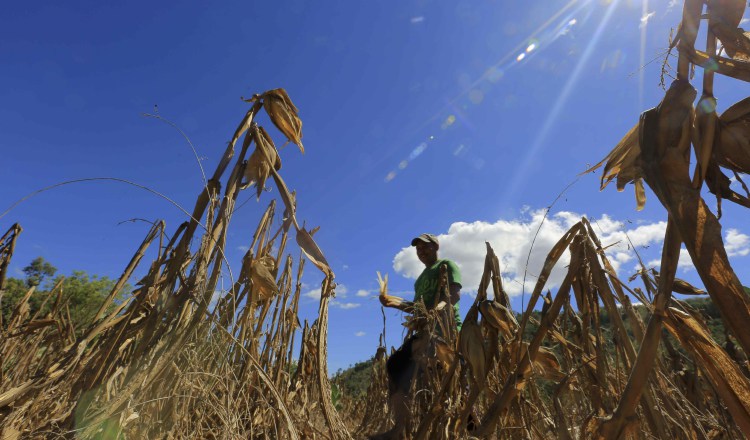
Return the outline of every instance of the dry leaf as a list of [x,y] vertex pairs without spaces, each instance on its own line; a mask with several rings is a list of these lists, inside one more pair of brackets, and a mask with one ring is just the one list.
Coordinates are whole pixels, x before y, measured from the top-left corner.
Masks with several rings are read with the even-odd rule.
[[732,28],[737,28],[739,25],[744,13],[746,5],[746,0],[707,0],[709,20],[709,27],[713,27],[714,23],[722,23]]
[[275,278],[272,274],[275,265],[272,257],[267,255],[253,261],[251,267],[251,278],[256,296],[256,301],[264,301],[271,298],[279,293]]
[[250,131],[246,137],[246,143],[251,138],[255,143],[256,147],[249,158],[245,167],[244,180],[240,188],[244,189],[253,184],[256,184],[257,196],[258,200],[265,186],[265,182],[270,175],[272,165],[275,170],[281,169],[281,160],[275,147],[270,137],[263,128],[253,124]]
[[333,273],[324,255],[308,231],[303,228],[297,229],[296,241],[307,258],[319,269],[328,276],[333,276]]
[[721,128],[718,145],[716,145],[715,157],[719,165],[740,173],[750,173],[750,98],[746,98],[733,105],[721,114],[719,118]]
[[298,116],[298,110],[289,97],[284,89],[281,88],[268,91],[262,95],[264,108],[269,115],[275,126],[291,141],[298,145],[302,153],[304,153],[304,148],[301,141],[302,135],[301,129],[302,124]]
[[477,324],[476,319],[468,319],[464,322],[460,331],[459,340],[459,345],[461,353],[464,358],[469,364],[473,379],[477,383],[483,383],[486,373],[486,368],[485,364],[486,360],[485,354],[484,339],[482,334],[481,327]]
[[562,373],[560,364],[556,356],[553,351],[546,347],[539,347],[538,352],[534,359],[532,366],[534,373],[535,374],[547,380],[556,381],[560,381],[565,375]]
[[716,112],[716,99],[712,96],[703,95],[696,106],[696,114],[694,126],[696,132],[693,139],[693,145],[695,150],[696,160],[695,174],[693,181],[695,187],[699,188],[707,177],[707,173],[713,154],[717,132],[720,129]]
[[638,138],[639,124],[635,124],[618,143],[612,151],[601,161],[583,173],[589,173],[594,171],[599,168],[604,164],[604,169],[602,173],[600,189],[603,190],[613,179],[617,178],[617,191],[623,191],[626,184],[634,182],[636,191],[637,209],[640,211],[645,203],[645,193],[642,182],[643,172],[641,166],[640,158],[641,151]]
[[644,185],[642,178],[639,178],[634,181],[635,188],[635,192],[637,204],[636,211],[641,211],[645,207],[646,197]]
[[676,309],[669,307],[664,324],[667,329],[691,354],[703,371],[711,380],[713,386],[732,415],[735,423],[739,425],[745,433],[750,432],[750,382],[737,365],[718,344],[714,341],[706,330],[695,318]]
[[513,336],[517,330],[518,324],[512,313],[505,307],[495,301],[489,300],[484,300],[479,303],[479,310],[481,313],[483,318],[483,322],[498,330],[503,337],[508,338]]
[[721,22],[711,24],[711,29],[715,35],[721,42],[725,52],[729,56],[734,60],[743,61],[750,61],[750,33],[744,32],[740,29],[733,27]]

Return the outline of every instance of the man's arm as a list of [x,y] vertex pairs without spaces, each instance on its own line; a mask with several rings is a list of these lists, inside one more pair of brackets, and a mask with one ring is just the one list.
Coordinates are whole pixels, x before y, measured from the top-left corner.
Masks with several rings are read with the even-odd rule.
[[380,302],[384,307],[395,308],[404,312],[408,313],[412,313],[414,309],[414,305],[413,302],[404,300],[404,299],[396,296],[388,295],[382,295],[382,293],[379,297]]
[[456,304],[460,299],[460,294],[461,284],[455,283],[450,283],[449,286],[450,298],[451,304]]

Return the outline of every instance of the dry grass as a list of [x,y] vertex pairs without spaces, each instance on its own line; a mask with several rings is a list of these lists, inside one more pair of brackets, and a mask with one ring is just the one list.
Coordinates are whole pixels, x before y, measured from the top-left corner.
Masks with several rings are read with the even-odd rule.
[[[278,173],[281,163],[270,137],[252,120],[265,105],[274,123],[284,129],[298,127],[289,133],[297,143],[301,135],[296,109],[283,91],[276,90],[252,97],[252,106],[241,122],[220,163],[198,198],[190,220],[182,225],[163,244],[164,222],[155,223],[96,316],[80,337],[76,338],[59,285],[49,293],[50,311],[46,316],[29,316],[28,295],[19,302],[10,321],[3,324],[0,342],[3,375],[0,384],[0,437],[198,438],[307,437],[318,430],[347,433],[332,405],[326,367],[327,303],[334,290],[333,275],[310,232],[299,227],[292,197]],[[284,223],[274,230],[275,202],[270,203],[258,226],[238,273],[230,270],[223,252],[229,224],[240,189],[255,184],[261,191],[268,176],[273,177],[285,203]],[[290,233],[294,233],[301,250],[324,273],[320,317],[311,325],[306,321],[302,330],[302,354],[293,353],[300,326],[297,316],[304,259],[283,256]],[[143,258],[148,247],[159,238],[158,255],[131,295],[110,314],[105,311]],[[0,241],[0,274],[4,277],[20,228],[15,225]],[[222,271],[228,271],[233,284],[213,305],[212,301]],[[235,158],[235,147],[242,138],[242,146]]]
[[[587,219],[583,219],[562,238],[549,255],[520,323],[509,312],[507,297],[503,291],[497,258],[489,245],[480,289],[452,351],[460,354],[447,366],[439,356],[426,356],[422,361],[423,374],[418,377],[412,391],[412,425],[408,439],[454,438],[589,438],[598,436],[598,430],[614,419],[609,416],[622,406],[630,375],[642,354],[647,327],[629,299],[628,293],[646,305],[653,320],[655,307],[650,299],[657,295],[657,280],[647,270],[642,273],[645,291],[631,289],[618,278]],[[743,438],[743,423],[750,418],[739,418],[729,404],[747,408],[748,379],[733,359],[709,337],[702,319],[687,304],[672,298],[664,317],[667,328],[684,346],[688,355],[670,345],[657,353],[645,378],[644,388],[632,416],[628,416],[621,434],[639,438]],[[364,400],[346,401],[345,414],[362,422],[353,430],[356,439],[378,431],[389,424],[382,400],[372,397],[388,395],[383,346],[376,357],[372,381]],[[547,277],[564,252],[570,252],[571,259],[565,279],[555,295],[543,294]],[[439,312],[425,311],[421,332],[433,330]],[[466,432],[470,412],[479,426]],[[695,289],[684,281],[676,280],[683,291]],[[542,303],[540,319],[535,320],[534,307]],[[526,325],[536,328],[532,334],[522,331]]]
[[[745,2],[710,2],[706,53],[694,48],[704,4],[698,0],[686,0],[682,24],[674,43],[679,52],[677,77],[659,107],[647,111],[606,160],[603,182],[617,178],[618,189],[635,182],[639,208],[645,203],[644,181],[670,214],[659,275],[641,271],[642,288],[631,288],[617,275],[586,218],[573,226],[550,252],[520,322],[516,320],[502,286],[498,260],[489,244],[477,296],[457,336],[448,310],[415,310],[408,327],[427,334],[440,331],[446,341],[425,337],[419,360],[423,372],[413,383],[409,439],[493,438],[669,438],[706,439],[750,437],[750,384],[745,353],[750,352],[750,304],[726,256],[718,217],[709,210],[700,193],[703,182],[716,197],[750,207],[749,198],[732,191],[720,166],[737,175],[750,172],[750,106],[743,100],[719,117],[713,107],[713,74],[704,75],[702,104],[692,106],[696,93],[689,81],[689,65],[713,66],[718,73],[750,80],[750,64],[743,60],[750,40],[734,32]],[[372,380],[365,400],[342,399],[343,411],[334,410],[327,370],[328,305],[335,288],[334,275],[311,232],[298,225],[294,192],[290,193],[280,174],[281,159],[268,133],[253,121],[264,108],[277,128],[302,150],[298,111],[282,88],[251,97],[250,104],[218,166],[199,195],[189,219],[166,238],[164,222],[155,223],[92,322],[76,336],[60,286],[48,293],[49,314],[32,317],[27,303],[33,289],[16,305],[11,320],[0,324],[0,438],[360,438],[389,427],[384,335],[376,354]],[[273,228],[277,207],[272,200],[261,219],[238,272],[230,270],[223,251],[238,192],[255,184],[258,198],[268,178],[273,179],[284,207],[281,226]],[[712,340],[700,315],[672,295],[672,291],[693,292],[697,289],[675,278],[679,248],[684,244],[738,347],[728,351]],[[312,323],[297,320],[304,261],[310,261],[323,275],[318,318]],[[158,238],[158,253],[132,295],[110,312],[108,307]],[[21,228],[15,224],[0,240],[0,291]],[[547,276],[565,253],[571,255],[566,277],[555,293],[545,291]],[[214,296],[220,276],[227,271],[233,283],[216,301]],[[303,253],[296,259],[284,253],[291,233]],[[647,323],[633,306],[628,295],[637,298],[649,310]],[[733,59],[716,56],[716,36],[733,55]],[[691,144],[698,164],[691,179],[689,165]],[[661,337],[664,327],[682,347]],[[381,278],[381,294],[387,295],[387,278]],[[532,311],[541,304],[539,320]]]

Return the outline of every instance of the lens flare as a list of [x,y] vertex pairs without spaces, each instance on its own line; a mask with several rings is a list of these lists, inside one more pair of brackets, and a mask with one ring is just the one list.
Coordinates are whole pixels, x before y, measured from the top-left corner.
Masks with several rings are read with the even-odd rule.
[[[569,33],[578,22],[590,16],[592,0],[571,0],[555,12],[543,23],[496,62],[485,70],[480,77],[473,81],[467,73],[462,73],[459,77],[459,84],[462,90],[459,94],[449,101],[433,116],[420,125],[417,130],[422,130],[430,124],[438,121],[441,131],[452,130],[456,125],[475,131],[474,127],[466,114],[471,105],[478,105],[482,103],[494,84],[502,80],[508,71],[524,62],[529,57],[548,46],[560,37]],[[410,152],[407,158],[399,162],[395,168],[385,176],[385,181],[389,182],[395,178],[399,171],[403,170],[426,150],[428,143],[435,141],[435,135],[430,135]],[[553,113],[538,136],[542,138],[551,120],[555,120],[558,111]],[[513,105],[515,97],[511,94],[505,98],[505,107]],[[484,162],[480,158],[472,163],[478,170],[484,166]],[[453,154],[462,154],[465,150],[462,144]],[[567,96],[565,91],[558,101],[561,106]],[[580,73],[579,69],[574,72],[575,76]],[[446,116],[446,112],[452,112]]]
[[409,161],[411,161],[415,159],[424,152],[424,151],[427,147],[427,145],[425,142],[421,142],[410,154],[409,157]]
[[481,90],[475,89],[469,93],[469,99],[472,103],[476,105],[480,104],[483,100],[484,99],[484,95]]
[[514,176],[510,181],[505,193],[506,200],[519,189],[521,185],[528,181],[525,177],[533,160],[537,158],[537,155],[546,140],[547,136],[557,120],[581,74],[606,28],[620,0],[613,0],[609,5],[600,24],[598,26],[594,34],[588,43],[581,57],[564,86],[559,96],[532,144],[521,161],[519,166],[515,170]]

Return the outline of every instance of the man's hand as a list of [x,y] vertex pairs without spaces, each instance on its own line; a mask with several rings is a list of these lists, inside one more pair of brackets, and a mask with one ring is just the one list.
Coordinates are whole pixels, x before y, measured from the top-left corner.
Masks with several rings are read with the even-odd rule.
[[456,304],[460,299],[460,290],[462,286],[460,284],[454,283],[450,283],[449,288],[451,304]]
[[394,296],[388,295],[383,295],[379,295],[379,299],[381,303],[384,307],[397,308],[405,301],[402,298]]
[[377,272],[380,289],[379,300],[384,307],[395,308],[408,313],[411,313],[413,309],[413,303],[396,296],[387,295],[387,287],[388,277],[387,273],[383,278],[380,273],[381,272]]
[[381,304],[385,307],[395,308],[404,312],[409,313],[413,313],[413,303],[402,298],[385,294],[386,295],[382,294],[378,296]]

